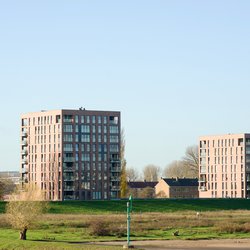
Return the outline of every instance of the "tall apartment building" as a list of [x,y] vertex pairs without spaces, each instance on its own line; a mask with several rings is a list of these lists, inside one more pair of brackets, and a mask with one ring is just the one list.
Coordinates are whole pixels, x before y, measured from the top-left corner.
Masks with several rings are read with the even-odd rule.
[[23,182],[32,182],[37,184],[45,193],[47,200],[64,200],[73,199],[80,200],[103,199],[112,199],[119,198],[120,192],[120,112],[112,111],[91,111],[80,108],[79,110],[64,110],[44,111],[25,114],[21,116],[21,173]]
[[226,134],[228,135],[210,136],[204,136],[199,138],[199,194],[200,198],[250,198],[250,134]]

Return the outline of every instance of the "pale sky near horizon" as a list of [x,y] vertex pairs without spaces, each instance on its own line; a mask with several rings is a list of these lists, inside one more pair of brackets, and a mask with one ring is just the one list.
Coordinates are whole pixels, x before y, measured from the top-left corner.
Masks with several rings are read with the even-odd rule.
[[20,115],[27,112],[54,109],[77,109],[82,106],[92,110],[120,110],[122,117],[122,126],[125,130],[126,144],[126,156],[128,167],[132,166],[140,170],[147,164],[154,164],[163,168],[174,160],[178,160],[184,155],[186,147],[197,143],[198,137],[202,135],[250,132],[249,100],[250,88],[250,1],[211,0],[207,1],[176,0],[134,1],[83,1],[48,0],[38,1],[9,1],[0,1],[0,82],[1,86],[0,159],[0,170],[19,170],[19,143]]

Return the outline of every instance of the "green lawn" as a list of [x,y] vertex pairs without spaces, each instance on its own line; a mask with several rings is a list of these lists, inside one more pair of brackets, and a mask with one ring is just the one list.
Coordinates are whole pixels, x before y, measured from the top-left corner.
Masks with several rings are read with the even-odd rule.
[[[185,199],[151,199],[147,200],[133,200],[133,212],[165,212],[186,211],[188,210],[199,211],[232,210],[242,209],[245,210],[250,210],[250,199]],[[54,202],[50,202],[50,208],[48,213],[62,214],[83,213],[95,214],[112,213],[126,213],[126,200],[114,200],[112,201],[74,201]],[[4,213],[5,209],[5,202],[0,202],[0,213]]]

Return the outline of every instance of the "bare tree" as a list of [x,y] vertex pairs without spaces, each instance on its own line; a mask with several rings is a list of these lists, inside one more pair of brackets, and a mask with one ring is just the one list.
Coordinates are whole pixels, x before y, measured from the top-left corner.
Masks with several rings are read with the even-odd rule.
[[192,175],[194,177],[198,177],[199,169],[199,161],[198,146],[196,145],[191,146],[187,147],[185,154],[185,156],[183,158],[183,162],[185,166],[189,169],[190,175]]
[[196,146],[190,146],[188,147],[187,147],[185,155],[182,159],[182,160],[175,161],[166,166],[164,170],[163,175],[170,178],[172,177],[176,177],[185,178],[183,177],[192,178],[197,178],[198,176],[199,163],[198,154],[198,147]]
[[20,240],[26,240],[26,235],[28,228],[37,221],[38,217],[42,214],[47,206],[47,204],[44,200],[44,196],[40,189],[34,184],[29,183],[23,186],[23,190],[20,189],[13,193],[10,200],[7,205],[6,213],[7,215],[7,220],[11,223],[12,227],[20,230]]
[[131,167],[129,168],[128,168],[126,172],[127,172],[127,180],[129,181],[133,181],[131,182],[138,180],[139,178],[139,174],[137,170],[135,168]]
[[183,161],[173,161],[173,162],[166,166],[163,172],[163,176],[166,177],[170,178],[175,177],[183,178],[186,177],[193,177],[189,175],[189,169],[184,165]]
[[143,172],[144,180],[149,181],[158,181],[160,171],[160,167],[156,166],[152,164],[145,166],[143,170]]
[[125,140],[124,129],[122,129],[121,134],[121,152],[120,150],[121,167],[120,183],[121,195],[120,193],[121,198],[125,198],[127,194],[127,174],[126,167],[125,150]]

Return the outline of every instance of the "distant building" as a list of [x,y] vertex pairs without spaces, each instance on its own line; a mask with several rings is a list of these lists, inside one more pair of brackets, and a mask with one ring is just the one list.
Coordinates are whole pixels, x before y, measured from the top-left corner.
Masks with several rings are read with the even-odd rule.
[[184,178],[162,178],[155,187],[156,197],[159,198],[199,198],[198,183],[198,179]]
[[120,112],[114,111],[92,111],[81,108],[78,110],[63,110],[45,111],[23,114],[21,117],[21,173],[23,182],[31,182],[36,183],[45,192],[47,200],[78,200],[115,199],[120,197]]
[[[158,182],[140,181],[132,181],[134,182],[129,181],[127,184],[127,186],[129,194],[133,194],[131,195],[135,198],[153,198],[155,195],[155,187]],[[151,190],[152,191],[148,190],[145,189],[150,188]],[[146,192],[147,191],[149,192]]]
[[20,172],[16,171],[1,171],[0,174],[0,179],[6,180],[10,180],[12,182],[16,185],[18,185],[20,182]]
[[199,138],[199,189],[201,198],[250,198],[250,134],[225,134],[227,135],[209,136],[203,136]]

